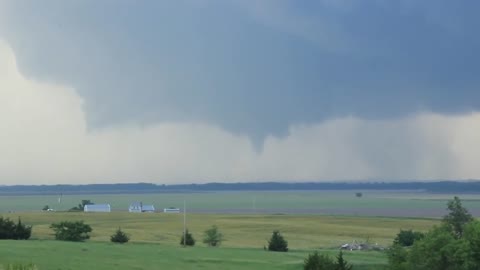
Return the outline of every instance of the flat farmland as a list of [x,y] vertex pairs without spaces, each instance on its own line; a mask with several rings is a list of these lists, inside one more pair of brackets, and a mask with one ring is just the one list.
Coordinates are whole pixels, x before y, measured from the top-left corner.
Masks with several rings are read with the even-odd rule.
[[[309,214],[360,216],[422,217],[439,218],[445,214],[445,207],[448,200],[452,199],[455,194],[436,194],[420,192],[362,191],[363,197],[357,198],[354,191],[291,191],[249,192],[244,191],[240,192],[207,192],[185,193],[133,194],[109,194],[63,195],[59,203],[59,195],[0,196],[0,212],[14,212],[39,211],[46,205],[58,211],[64,211],[79,204],[82,199],[88,199],[96,203],[109,203],[114,211],[127,211],[129,204],[135,201],[141,201],[147,204],[154,204],[158,211],[168,207],[174,207],[183,208],[183,202],[186,201],[189,212],[220,214]],[[476,216],[480,216],[480,196],[475,194],[469,194],[460,196],[466,207]]]
[[[440,221],[435,219],[364,217],[330,216],[314,215],[267,215],[261,214],[253,215],[193,214],[187,214],[187,227],[198,239],[204,231],[212,225],[217,225],[225,235],[226,241],[222,244],[226,247],[247,248],[263,248],[273,230],[279,230],[288,238],[291,249],[337,248],[344,243],[368,241],[386,246],[390,244],[400,229],[412,229],[426,231]],[[143,243],[159,243],[171,245],[178,245],[183,228],[183,216],[179,214],[114,212],[110,213],[78,213],[60,212],[28,213],[6,213],[4,216],[13,219],[21,218],[24,223],[33,225],[32,239],[41,240],[49,240],[53,239],[52,231],[49,227],[51,223],[66,220],[83,220],[92,227],[91,241],[109,241],[109,236],[113,234],[116,229],[120,227],[131,236],[132,242]]]
[[[63,195],[59,203],[57,195],[33,196],[0,196],[1,215],[13,219],[21,218],[24,223],[33,225],[32,238],[28,241],[0,241],[0,263],[19,262],[33,262],[41,269],[105,269],[234,269],[301,269],[304,258],[315,250],[333,255],[337,254],[340,244],[356,242],[367,242],[385,247],[389,246],[400,229],[413,229],[417,231],[425,231],[440,223],[439,217],[444,214],[446,204],[455,194],[432,194],[417,192],[394,192],[362,191],[363,196],[358,199],[352,191],[291,191],[287,192],[223,192],[136,194],[109,194]],[[197,240],[196,247],[184,249],[179,246],[183,225],[183,214],[147,213],[127,213],[128,205],[134,201],[142,201],[147,204],[154,204],[159,210],[169,206],[182,208],[184,199],[187,203],[187,227]],[[54,240],[53,233],[49,227],[52,223],[65,220],[83,220],[93,228],[90,239],[83,243],[68,243]],[[383,269],[386,264],[385,252],[374,251],[368,252],[354,251],[346,253],[346,258],[359,270]],[[280,230],[288,241],[290,250],[287,254],[270,253],[263,250],[273,230]],[[63,211],[79,204],[83,198],[98,203],[110,203],[114,211],[110,213],[88,213]],[[215,224],[226,237],[220,248],[208,248],[201,242],[203,231]],[[110,236],[119,227],[132,238],[127,245],[115,245],[109,242]],[[476,215],[480,205],[478,195],[461,195],[464,205]],[[48,204],[56,212],[44,212],[39,209]]]
[[[128,269],[148,270],[153,269],[302,269],[302,262],[307,255],[315,250],[335,256],[341,243],[368,242],[382,246],[389,246],[400,229],[411,229],[425,231],[440,222],[435,219],[331,216],[315,215],[266,215],[262,214],[248,215],[201,214],[195,213],[187,215],[187,226],[197,240],[197,245],[192,248],[180,248],[179,241],[182,233],[183,219],[182,214],[148,213],[131,213],[118,211],[110,213],[34,212],[19,212],[2,215],[14,219],[20,217],[24,223],[33,225],[32,239],[28,241],[0,241],[0,263],[33,262],[40,270],[49,269],[68,269],[72,270],[89,269],[109,270]],[[49,224],[64,220],[83,220],[93,228],[90,239],[82,243],[55,241]],[[384,252],[374,251],[351,251],[344,256],[359,270],[382,270],[386,263],[386,256]],[[262,250],[273,230],[280,230],[289,243],[289,252],[285,254],[268,252]],[[215,224],[226,237],[220,248],[208,248],[201,241],[203,231]],[[111,236],[119,226],[131,237],[131,241],[124,245],[116,245],[109,242]]]

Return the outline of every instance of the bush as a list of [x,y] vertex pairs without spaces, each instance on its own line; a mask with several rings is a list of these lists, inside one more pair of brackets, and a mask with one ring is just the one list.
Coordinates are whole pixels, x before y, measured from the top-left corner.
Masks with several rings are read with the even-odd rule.
[[343,258],[343,253],[341,250],[337,256],[337,261],[335,266],[335,270],[352,270],[353,267]]
[[218,227],[215,225],[212,226],[212,227],[204,232],[204,236],[203,243],[204,243],[211,247],[216,247],[220,245],[223,240],[223,234],[219,232]]
[[408,247],[413,245],[415,241],[423,239],[425,236],[425,234],[420,232],[415,232],[411,230],[401,230],[397,235],[395,239],[394,240],[394,244],[399,245],[404,247]]
[[[193,246],[195,245],[195,239],[194,239],[192,234],[187,230],[186,229],[185,235],[182,233],[180,244],[180,245]],[[184,237],[186,238],[186,242],[184,241]]]
[[59,223],[54,223],[49,227],[54,230],[55,234],[55,238],[58,240],[67,241],[76,241],[74,242],[83,241],[90,238],[88,234],[92,231],[91,225],[86,224],[82,221],[74,221],[76,222],[68,221],[63,221]]
[[119,227],[115,233],[116,234],[111,235],[111,242],[123,244],[123,243],[127,243],[130,239],[127,235],[127,234],[123,232]]
[[416,240],[411,248],[407,249],[396,243],[392,247],[387,253],[389,261],[389,269],[394,270],[420,270],[443,269],[454,269],[477,270],[480,263],[480,222],[474,220],[469,212],[463,207],[459,198],[455,197],[453,201],[449,201],[447,205],[450,211],[444,218],[442,225],[433,228],[420,239]]
[[278,230],[274,230],[276,231],[273,231],[271,238],[268,243],[268,250],[270,251],[283,252],[287,252],[288,250],[288,243],[280,233]]
[[29,226],[22,223],[20,217],[18,220],[17,224],[16,224],[11,220],[8,218],[4,219],[3,217],[0,217],[0,239],[21,240],[26,240],[30,238],[31,234],[32,226]]
[[335,270],[335,264],[333,260],[330,256],[326,255],[320,255],[316,250],[313,254],[309,254],[309,256],[305,259],[304,264],[304,270]]
[[343,258],[343,254],[341,250],[336,259],[336,261],[327,255],[319,255],[316,250],[313,254],[309,254],[309,256],[305,259],[304,264],[304,270],[352,270],[353,267],[345,260]]
[[407,268],[407,263],[408,253],[406,249],[402,246],[398,244],[394,244],[387,252],[387,254],[389,265],[389,269],[392,270],[406,270]]

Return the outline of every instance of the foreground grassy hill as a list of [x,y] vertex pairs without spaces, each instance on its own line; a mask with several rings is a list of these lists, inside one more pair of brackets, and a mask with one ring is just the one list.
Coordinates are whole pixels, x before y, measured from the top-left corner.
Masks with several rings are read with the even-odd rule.
[[[47,240],[43,241],[36,240],[32,241],[0,241],[0,261],[4,263],[32,262],[41,270],[82,270],[86,269],[105,270],[122,270],[179,269],[241,270],[288,269],[302,269],[302,262],[309,252],[302,250],[298,250],[284,254],[263,251],[262,249],[242,248],[214,248],[198,247],[188,248],[159,244],[128,244],[122,245],[100,242],[73,243]],[[383,254],[375,252],[346,254],[346,258],[357,266],[355,269],[381,269],[385,263],[385,258]],[[335,251],[324,251],[335,255]]]

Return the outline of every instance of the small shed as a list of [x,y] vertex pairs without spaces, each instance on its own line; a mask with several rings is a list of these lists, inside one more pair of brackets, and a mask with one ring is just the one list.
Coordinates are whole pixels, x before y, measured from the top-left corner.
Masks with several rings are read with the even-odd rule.
[[111,208],[110,204],[89,204],[84,206],[84,212],[111,212]]
[[164,213],[180,213],[180,209],[179,208],[169,207],[170,208],[165,208],[164,211]]

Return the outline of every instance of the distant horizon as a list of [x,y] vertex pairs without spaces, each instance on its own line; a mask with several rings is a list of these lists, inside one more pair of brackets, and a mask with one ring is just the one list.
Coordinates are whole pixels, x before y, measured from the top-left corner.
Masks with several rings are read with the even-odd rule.
[[194,192],[249,191],[322,191],[331,190],[360,191],[364,190],[379,191],[395,190],[400,191],[417,191],[439,193],[480,193],[480,181],[441,181],[437,182],[399,182],[395,183],[389,182],[298,182],[294,183],[282,182],[263,182],[231,183],[179,184],[170,185],[149,183],[129,183],[107,184],[81,184],[75,185],[71,184],[61,185],[26,185],[0,186],[0,195],[38,195],[73,194],[138,194],[147,193]]
[[396,181],[386,180],[360,180],[328,181],[250,181],[228,182],[214,181],[208,182],[176,183],[162,183],[142,181],[136,182],[110,182],[88,183],[68,183],[46,184],[0,184],[0,187],[29,186],[83,186],[106,185],[143,185],[141,184],[160,186],[178,186],[201,185],[207,185],[218,184],[222,185],[263,184],[340,184],[338,185],[345,184],[409,184],[413,183],[418,184],[453,183],[473,183],[480,182],[480,179],[471,179],[455,180],[451,179],[447,180],[440,180],[400,180]]

